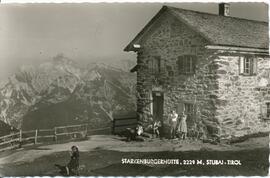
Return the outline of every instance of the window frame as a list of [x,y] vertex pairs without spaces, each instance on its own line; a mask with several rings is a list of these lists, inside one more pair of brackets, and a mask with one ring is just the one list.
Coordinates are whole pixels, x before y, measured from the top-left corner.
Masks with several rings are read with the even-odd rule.
[[178,56],[177,60],[178,72],[179,74],[190,75],[195,74],[196,72],[196,66],[197,56],[195,55],[181,55],[183,56]]
[[191,117],[194,113],[194,104],[192,103],[186,103],[188,102],[184,103],[184,108],[186,115],[190,115],[189,116],[191,115]]
[[153,57],[148,61],[148,65],[150,73],[153,74],[160,74],[161,72],[161,57],[159,56],[155,56]]
[[250,56],[240,56],[239,59],[239,74],[245,76],[252,76],[257,75],[257,58]]

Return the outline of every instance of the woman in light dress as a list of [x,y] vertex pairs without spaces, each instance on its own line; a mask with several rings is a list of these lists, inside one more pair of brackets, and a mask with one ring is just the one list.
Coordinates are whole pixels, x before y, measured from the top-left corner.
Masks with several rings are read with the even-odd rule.
[[187,115],[183,112],[185,111],[183,111],[180,117],[180,121],[178,127],[178,131],[180,134],[180,139],[181,139],[185,140],[187,135],[187,122],[186,124]]

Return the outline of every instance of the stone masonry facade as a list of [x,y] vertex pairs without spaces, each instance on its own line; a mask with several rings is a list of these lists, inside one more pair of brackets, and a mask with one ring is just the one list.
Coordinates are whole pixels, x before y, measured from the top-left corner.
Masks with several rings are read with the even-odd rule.
[[[270,94],[267,89],[256,87],[261,76],[259,74],[263,71],[268,71],[265,67],[269,59],[259,58],[258,63],[258,76],[240,76],[238,70],[239,62],[237,53],[228,54],[221,51],[211,50],[205,48],[208,43],[201,35],[182,23],[170,14],[163,14],[153,25],[152,30],[145,34],[141,43],[142,48],[138,51],[137,62],[138,67],[137,72],[137,109],[143,123],[147,124],[151,123],[151,114],[152,92],[156,90],[164,93],[164,105],[163,122],[164,126],[169,126],[168,115],[172,109],[177,109],[182,104],[189,103],[193,105],[193,117],[187,121],[189,130],[198,128],[203,131],[206,137],[216,137],[223,138],[254,132],[259,125],[266,126],[267,122],[260,117],[262,110],[265,110],[265,95]],[[196,56],[196,64],[195,73],[191,74],[180,74],[177,61],[178,57],[183,55],[191,55]],[[149,64],[156,57],[160,58],[160,69],[158,73],[152,73]]]
[[215,60],[218,66],[217,72],[218,76],[219,91],[218,98],[221,102],[217,106],[217,120],[219,121],[221,128],[221,132],[220,134],[224,137],[236,136],[240,136],[251,133],[255,133],[263,130],[269,128],[269,122],[266,115],[267,109],[267,104],[270,100],[269,99],[270,90],[269,86],[260,86],[260,81],[269,79],[269,73],[270,69],[269,62],[270,59],[267,57],[261,57],[249,55],[257,59],[257,75],[247,76],[239,74],[239,55],[231,54],[224,55],[220,54]]

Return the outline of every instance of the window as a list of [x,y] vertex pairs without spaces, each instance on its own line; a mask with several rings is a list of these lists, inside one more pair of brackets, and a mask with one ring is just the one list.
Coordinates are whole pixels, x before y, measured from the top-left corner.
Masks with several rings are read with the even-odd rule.
[[266,115],[267,118],[270,118],[270,102],[268,103],[266,103],[267,110]]
[[196,116],[195,109],[195,105],[192,103],[184,103],[184,107],[185,113],[187,116],[187,124],[189,128],[193,126],[195,122]]
[[167,70],[169,76],[172,77],[173,77],[174,74],[173,69],[171,66],[166,66],[166,70]]
[[189,103],[186,103],[184,104],[185,112],[188,116],[192,116],[194,111],[194,105]]
[[156,74],[161,72],[161,60],[160,56],[156,56],[154,57],[148,61],[148,65],[150,72]]
[[252,75],[256,75],[257,71],[257,62],[256,58],[252,58],[247,56],[243,57],[240,57],[240,62],[239,60],[240,65],[239,66],[240,74],[245,75],[251,76]]
[[251,59],[249,58],[245,58],[244,63],[244,73],[247,74],[251,74]]
[[177,63],[178,65],[178,69],[180,74],[191,74],[195,73],[196,63],[196,56],[189,55],[185,55],[183,56],[179,56],[178,59]]

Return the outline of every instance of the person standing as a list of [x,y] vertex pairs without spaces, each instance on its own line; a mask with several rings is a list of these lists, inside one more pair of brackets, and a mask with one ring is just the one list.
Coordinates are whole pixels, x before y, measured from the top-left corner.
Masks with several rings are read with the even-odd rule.
[[181,139],[185,140],[187,135],[187,124],[186,122],[187,116],[184,111],[183,111],[181,115],[181,119],[179,123],[178,130],[180,134],[180,139]]
[[174,139],[176,134],[176,130],[177,124],[178,115],[175,110],[171,110],[173,111],[169,114],[170,127],[171,127],[170,131],[170,135],[171,139]]

